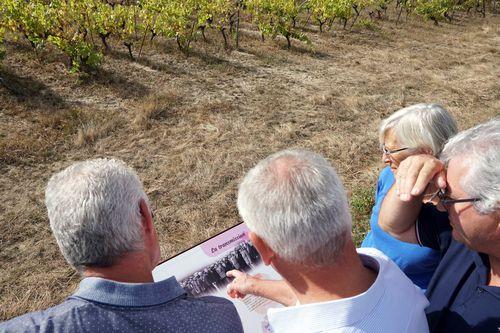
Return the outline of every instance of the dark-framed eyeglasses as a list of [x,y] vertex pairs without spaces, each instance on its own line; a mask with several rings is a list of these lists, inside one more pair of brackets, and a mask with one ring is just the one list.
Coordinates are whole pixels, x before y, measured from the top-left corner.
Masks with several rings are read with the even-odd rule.
[[406,147],[390,150],[386,148],[385,144],[382,144],[381,147],[382,152],[386,155],[390,155],[398,152],[406,150],[411,149],[410,147]]
[[452,205],[457,203],[474,202],[480,201],[482,199],[475,197],[477,198],[466,198],[454,199],[447,196],[445,192],[441,189],[439,189],[436,193],[436,195],[439,199],[441,204],[446,208],[450,207]]

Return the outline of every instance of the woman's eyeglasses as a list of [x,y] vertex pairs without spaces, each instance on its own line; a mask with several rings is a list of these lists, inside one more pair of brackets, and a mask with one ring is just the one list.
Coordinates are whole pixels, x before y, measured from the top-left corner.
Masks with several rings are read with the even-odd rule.
[[385,144],[382,144],[381,147],[382,152],[386,155],[390,155],[398,152],[406,150],[411,149],[410,147],[406,147],[397,149],[390,150],[386,148]]

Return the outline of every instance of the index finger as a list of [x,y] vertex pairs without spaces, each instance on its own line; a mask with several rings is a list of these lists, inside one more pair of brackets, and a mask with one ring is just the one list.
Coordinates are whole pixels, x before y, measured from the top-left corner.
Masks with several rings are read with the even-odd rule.
[[226,271],[226,276],[229,277],[237,278],[238,277],[242,275],[243,273],[237,270],[232,270],[227,272]]

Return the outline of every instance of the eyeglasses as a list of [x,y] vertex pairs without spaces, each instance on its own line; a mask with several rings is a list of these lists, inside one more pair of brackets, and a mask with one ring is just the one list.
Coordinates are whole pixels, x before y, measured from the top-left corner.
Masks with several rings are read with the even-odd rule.
[[386,148],[385,144],[382,144],[381,147],[382,152],[386,155],[390,155],[398,152],[406,150],[411,149],[410,147],[405,147],[397,149],[390,150]]
[[479,198],[467,198],[455,199],[448,197],[442,189],[439,189],[437,192],[433,193],[429,201],[431,201],[436,197],[440,198],[439,199],[441,204],[447,209],[452,205],[458,203],[472,202],[476,202],[482,200]]

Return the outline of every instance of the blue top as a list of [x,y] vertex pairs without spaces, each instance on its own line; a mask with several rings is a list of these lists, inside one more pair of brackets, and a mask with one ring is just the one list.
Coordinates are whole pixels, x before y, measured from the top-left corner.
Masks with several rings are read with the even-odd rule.
[[441,252],[443,257],[429,285],[426,295],[431,303],[426,310],[430,332],[448,333],[477,332],[500,332],[500,287],[487,286],[490,265],[488,256],[471,250],[451,237],[451,229],[448,218],[431,206],[424,206],[419,217],[419,222],[417,226],[417,234],[419,242],[423,245],[431,247]]
[[367,235],[360,247],[371,247],[379,249],[396,263],[400,268],[416,285],[425,290],[441,258],[439,251],[413,244],[400,241],[390,235],[379,227],[378,220],[379,213],[383,199],[394,183],[394,176],[389,166],[382,170],[379,178],[375,198],[375,204],[373,208],[370,220],[371,231]]
[[225,299],[214,297],[205,297],[195,298],[189,297],[173,277],[156,283],[124,283],[93,277],[82,279],[78,290],[62,303],[43,311],[29,313],[0,324],[0,332],[152,332],[243,332],[241,321],[233,304]]

